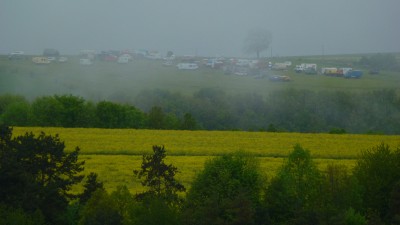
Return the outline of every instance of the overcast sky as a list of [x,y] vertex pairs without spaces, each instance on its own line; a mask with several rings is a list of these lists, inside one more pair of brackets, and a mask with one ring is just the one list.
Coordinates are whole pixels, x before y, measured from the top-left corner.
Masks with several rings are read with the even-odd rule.
[[170,49],[178,55],[225,56],[247,56],[243,53],[244,41],[248,30],[262,28],[270,30],[273,36],[270,49],[261,55],[268,56],[283,56],[355,53],[400,52],[400,0],[231,0],[0,0],[0,53],[4,54],[18,50],[31,54],[41,54],[44,48],[56,48],[63,54],[77,54],[81,49],[106,50],[143,49],[159,51],[164,54]]

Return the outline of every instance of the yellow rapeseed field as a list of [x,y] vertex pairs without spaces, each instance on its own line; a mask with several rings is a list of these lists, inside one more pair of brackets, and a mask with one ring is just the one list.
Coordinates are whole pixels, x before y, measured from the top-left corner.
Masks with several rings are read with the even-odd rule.
[[377,145],[382,142],[394,147],[400,146],[400,136],[390,135],[368,135],[346,134],[281,133],[259,132],[231,131],[188,131],[154,130],[114,129],[56,128],[32,127],[14,127],[14,135],[19,135],[28,132],[38,133],[43,131],[47,134],[59,134],[61,140],[65,141],[67,151],[79,146],[81,150],[81,154],[99,154],[118,155],[122,154],[131,155],[138,155],[151,152],[152,145],[165,145],[168,155],[209,156],[238,151],[244,151],[258,156],[283,157],[292,151],[294,145],[299,144],[304,148],[309,150],[314,158],[356,158],[362,150],[370,148]]
[[[152,145],[164,145],[167,151],[166,163],[172,163],[180,172],[177,177],[186,187],[190,187],[191,182],[197,173],[202,170],[205,161],[217,155],[239,151],[244,151],[259,157],[261,169],[267,177],[272,177],[283,163],[287,155],[292,151],[295,144],[299,144],[304,148],[310,150],[312,156],[319,167],[323,169],[330,163],[339,163],[349,168],[353,167],[357,158],[362,150],[369,149],[383,142],[394,148],[400,145],[400,136],[378,135],[332,134],[284,133],[231,131],[182,131],[160,130],[111,129],[59,128],[30,127],[14,127],[13,135],[20,135],[30,131],[38,135],[41,131],[52,135],[59,134],[61,140],[65,142],[67,152],[79,146],[81,150],[79,160],[85,160],[85,174],[92,172],[99,174],[99,180],[103,181],[107,190],[113,191],[119,185],[126,185],[133,193],[143,190],[139,181],[133,175],[133,169],[140,169],[143,153],[152,153]],[[82,187],[75,187],[75,191],[80,191]]]

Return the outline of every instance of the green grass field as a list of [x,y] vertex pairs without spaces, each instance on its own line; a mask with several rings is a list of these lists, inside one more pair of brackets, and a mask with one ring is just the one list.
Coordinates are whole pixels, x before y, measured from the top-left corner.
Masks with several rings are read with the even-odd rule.
[[[276,172],[288,154],[292,151],[295,144],[299,144],[310,151],[311,155],[322,170],[328,163],[337,163],[352,168],[361,151],[375,146],[383,142],[394,148],[400,146],[400,136],[392,135],[362,135],[344,134],[340,135],[328,134],[282,133],[232,131],[179,131],[157,130],[109,129],[44,128],[36,127],[14,127],[14,135],[20,135],[26,132],[32,132],[36,134],[43,131],[47,134],[58,134],[65,143],[67,152],[79,146],[81,150],[80,159],[86,161],[85,173],[95,172],[99,175],[99,179],[104,182],[107,190],[113,190],[119,185],[126,185],[134,193],[142,189],[139,181],[133,177],[133,170],[140,168],[143,153],[152,153],[152,145],[164,145],[167,151],[166,161],[173,164],[182,172],[176,176],[186,187],[190,187],[191,182],[195,176],[203,167],[205,161],[217,155],[239,151],[244,151],[254,155],[260,160],[261,167],[267,177],[272,177]],[[80,190],[81,186],[75,189]]]
[[[164,67],[161,61],[141,60],[135,60],[128,64],[118,64],[114,62],[103,62],[97,61],[91,66],[85,66],[79,65],[78,57],[71,57],[67,63],[54,63],[47,65],[35,65],[30,59],[19,61],[11,61],[3,56],[0,60],[0,94],[10,93],[22,95],[31,100],[38,96],[58,94],[72,94],[81,96],[89,100],[123,100],[130,101],[136,97],[141,91],[146,90],[162,89],[187,95],[191,95],[202,88],[209,87],[221,89],[226,93],[232,95],[246,93],[255,93],[265,96],[275,90],[290,88],[304,89],[316,91],[331,90],[366,91],[389,88],[399,90],[400,77],[398,73],[384,71],[379,75],[371,75],[365,70],[364,76],[360,79],[347,79],[315,75],[296,74],[293,70],[285,71],[271,71],[271,74],[277,74],[288,75],[292,78],[291,82],[281,83],[271,82],[267,79],[256,79],[250,76],[225,75],[222,71],[203,67],[195,71],[180,71],[175,67]],[[291,60],[294,65],[302,63],[318,63],[318,67],[329,66],[347,66],[352,65],[359,60],[360,56],[350,56],[294,57],[274,59],[273,61]]]

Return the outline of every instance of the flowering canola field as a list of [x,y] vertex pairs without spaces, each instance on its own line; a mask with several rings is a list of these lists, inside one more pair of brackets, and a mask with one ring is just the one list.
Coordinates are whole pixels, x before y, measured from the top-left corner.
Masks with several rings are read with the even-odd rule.
[[203,167],[205,162],[215,156],[236,151],[243,151],[253,154],[259,158],[261,168],[267,177],[273,176],[279,168],[287,155],[292,151],[295,144],[299,144],[304,148],[309,150],[314,160],[322,169],[329,163],[339,163],[351,168],[354,164],[361,151],[374,147],[383,142],[394,148],[400,146],[400,136],[390,135],[323,134],[297,133],[280,133],[233,131],[182,131],[160,130],[110,129],[84,128],[58,128],[36,127],[13,127],[13,135],[21,135],[28,131],[38,135],[42,131],[49,135],[59,134],[61,140],[65,142],[66,150],[70,151],[80,146],[80,160],[85,160],[85,173],[96,172],[99,176],[99,180],[103,181],[107,190],[113,190],[119,185],[126,185],[134,193],[142,189],[139,181],[133,177],[133,170],[140,168],[143,153],[152,153],[152,145],[164,145],[167,151],[166,161],[177,167],[180,172],[177,177],[187,188],[195,176]]
[[141,155],[144,153],[150,153],[153,145],[164,145],[167,150],[167,155],[208,156],[212,156],[237,151],[244,151],[258,156],[271,157],[284,157],[291,152],[295,144],[299,144],[304,148],[310,150],[311,154],[314,158],[356,158],[362,150],[368,149],[383,142],[393,147],[400,146],[400,136],[392,135],[333,134],[291,133],[251,132],[241,131],[198,131],[154,130],[116,129],[67,128],[23,127],[14,127],[14,134],[18,135],[28,132],[39,133],[42,131],[51,135],[59,134],[60,138],[65,142],[67,151],[72,150],[78,145],[81,150],[81,154],[122,155]]

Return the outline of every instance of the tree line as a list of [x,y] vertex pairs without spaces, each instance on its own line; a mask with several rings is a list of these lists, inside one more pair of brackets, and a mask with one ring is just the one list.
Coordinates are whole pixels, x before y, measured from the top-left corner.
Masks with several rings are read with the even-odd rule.
[[33,126],[56,127],[64,127],[71,128],[75,127],[86,128],[120,128],[151,129],[197,129],[196,120],[189,113],[185,113],[181,119],[174,114],[164,112],[162,108],[157,106],[153,107],[146,113],[132,105],[116,103],[108,101],[103,101],[96,103],[86,100],[81,97],[70,95],[62,95],[46,96],[37,98],[31,103],[21,96],[8,95],[0,96],[0,122],[12,126]]
[[[69,153],[64,152],[64,143],[56,136],[50,136],[42,133],[37,136],[29,133],[19,136],[13,136],[11,127],[0,126],[0,224],[26,224],[30,225],[65,224],[94,225],[169,224],[174,225],[197,224],[220,224],[226,225],[235,224],[326,225],[378,225],[400,224],[400,148],[394,149],[383,143],[363,151],[356,163],[355,167],[351,169],[339,164],[330,164],[325,168],[318,168],[308,150],[299,145],[295,145],[274,177],[266,177],[258,162],[257,158],[244,152],[229,153],[209,159],[195,177],[189,189],[185,188],[174,176],[180,172],[177,167],[165,162],[166,150],[164,146],[153,146],[153,153],[144,155],[139,169],[132,168],[132,179],[138,178],[145,189],[142,193],[131,194],[125,186],[121,186],[111,193],[107,192],[96,173],[91,173],[85,178],[80,174],[84,169],[84,162],[78,160],[79,148]],[[82,182],[84,189],[81,193],[70,193],[71,187]]]
[[162,90],[143,91],[132,100],[126,99],[122,100],[93,102],[85,100],[81,97],[69,95],[60,95],[39,97],[30,102],[21,96],[6,95],[0,96],[0,121],[9,125],[18,126],[92,127],[100,128],[175,129],[196,130],[194,129],[215,130],[279,131],[298,132],[319,132],[400,134],[400,97],[395,90],[380,90],[360,92],[342,91],[314,91],[290,89],[273,91],[266,97],[256,94],[247,94],[229,95],[216,88],[203,88],[191,96],[187,96]]

